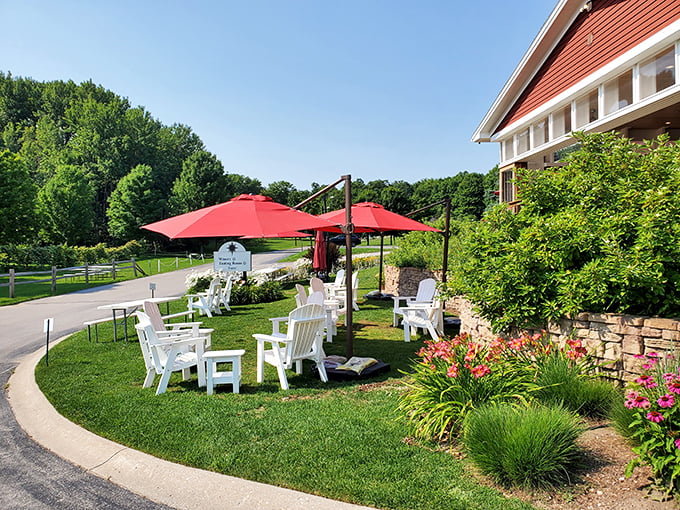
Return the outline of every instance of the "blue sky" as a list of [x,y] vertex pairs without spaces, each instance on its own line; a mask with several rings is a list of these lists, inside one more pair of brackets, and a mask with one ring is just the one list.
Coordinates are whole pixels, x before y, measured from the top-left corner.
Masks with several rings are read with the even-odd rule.
[[89,79],[140,105],[165,124],[181,123],[191,126],[228,171],[259,179],[264,184],[285,179],[300,189],[309,189],[312,182],[327,184],[349,172],[353,178],[415,181],[452,175],[464,170],[485,173],[498,162],[498,144],[472,144],[470,137],[553,8],[557,0],[467,2],[459,0],[323,0],[165,1],[141,0],[91,1],[1,0],[0,70],[42,81],[71,79],[78,83]]

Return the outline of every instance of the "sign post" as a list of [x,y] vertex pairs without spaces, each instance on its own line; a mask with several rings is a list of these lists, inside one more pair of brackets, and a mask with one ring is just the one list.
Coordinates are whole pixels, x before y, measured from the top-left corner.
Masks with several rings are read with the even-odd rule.
[[44,331],[46,334],[46,353],[45,357],[46,365],[49,366],[49,342],[50,332],[53,331],[54,319],[52,318],[48,318],[44,320]]

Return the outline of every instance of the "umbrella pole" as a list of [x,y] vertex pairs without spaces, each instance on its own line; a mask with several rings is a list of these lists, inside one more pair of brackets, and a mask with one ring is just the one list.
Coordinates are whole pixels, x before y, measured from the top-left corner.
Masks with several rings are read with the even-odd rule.
[[382,294],[383,276],[383,258],[384,238],[384,234],[380,231],[380,247],[379,270],[379,281],[378,288],[379,294]]
[[346,354],[349,359],[353,356],[353,318],[352,269],[352,234],[355,226],[352,224],[351,201],[351,175],[346,175],[342,177],[344,181],[345,201],[345,223],[344,227],[345,235],[346,257],[346,301],[345,305],[346,309],[346,334]]

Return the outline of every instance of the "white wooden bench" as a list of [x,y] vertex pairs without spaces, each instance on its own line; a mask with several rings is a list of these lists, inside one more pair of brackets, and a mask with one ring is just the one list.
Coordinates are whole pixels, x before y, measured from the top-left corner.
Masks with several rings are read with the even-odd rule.
[[91,342],[91,326],[95,326],[95,341],[98,342],[98,333],[97,326],[102,323],[113,321],[113,316],[104,318],[87,321],[83,323],[87,327],[88,333],[88,341]]

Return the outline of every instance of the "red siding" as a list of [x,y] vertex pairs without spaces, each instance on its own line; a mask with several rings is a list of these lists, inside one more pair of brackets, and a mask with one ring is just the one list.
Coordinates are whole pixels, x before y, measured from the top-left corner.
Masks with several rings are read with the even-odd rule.
[[[589,13],[583,13],[579,15],[498,127],[498,131],[529,113],[662,29],[680,18],[680,0],[593,0],[593,10]],[[592,44],[587,43],[592,33]]]

